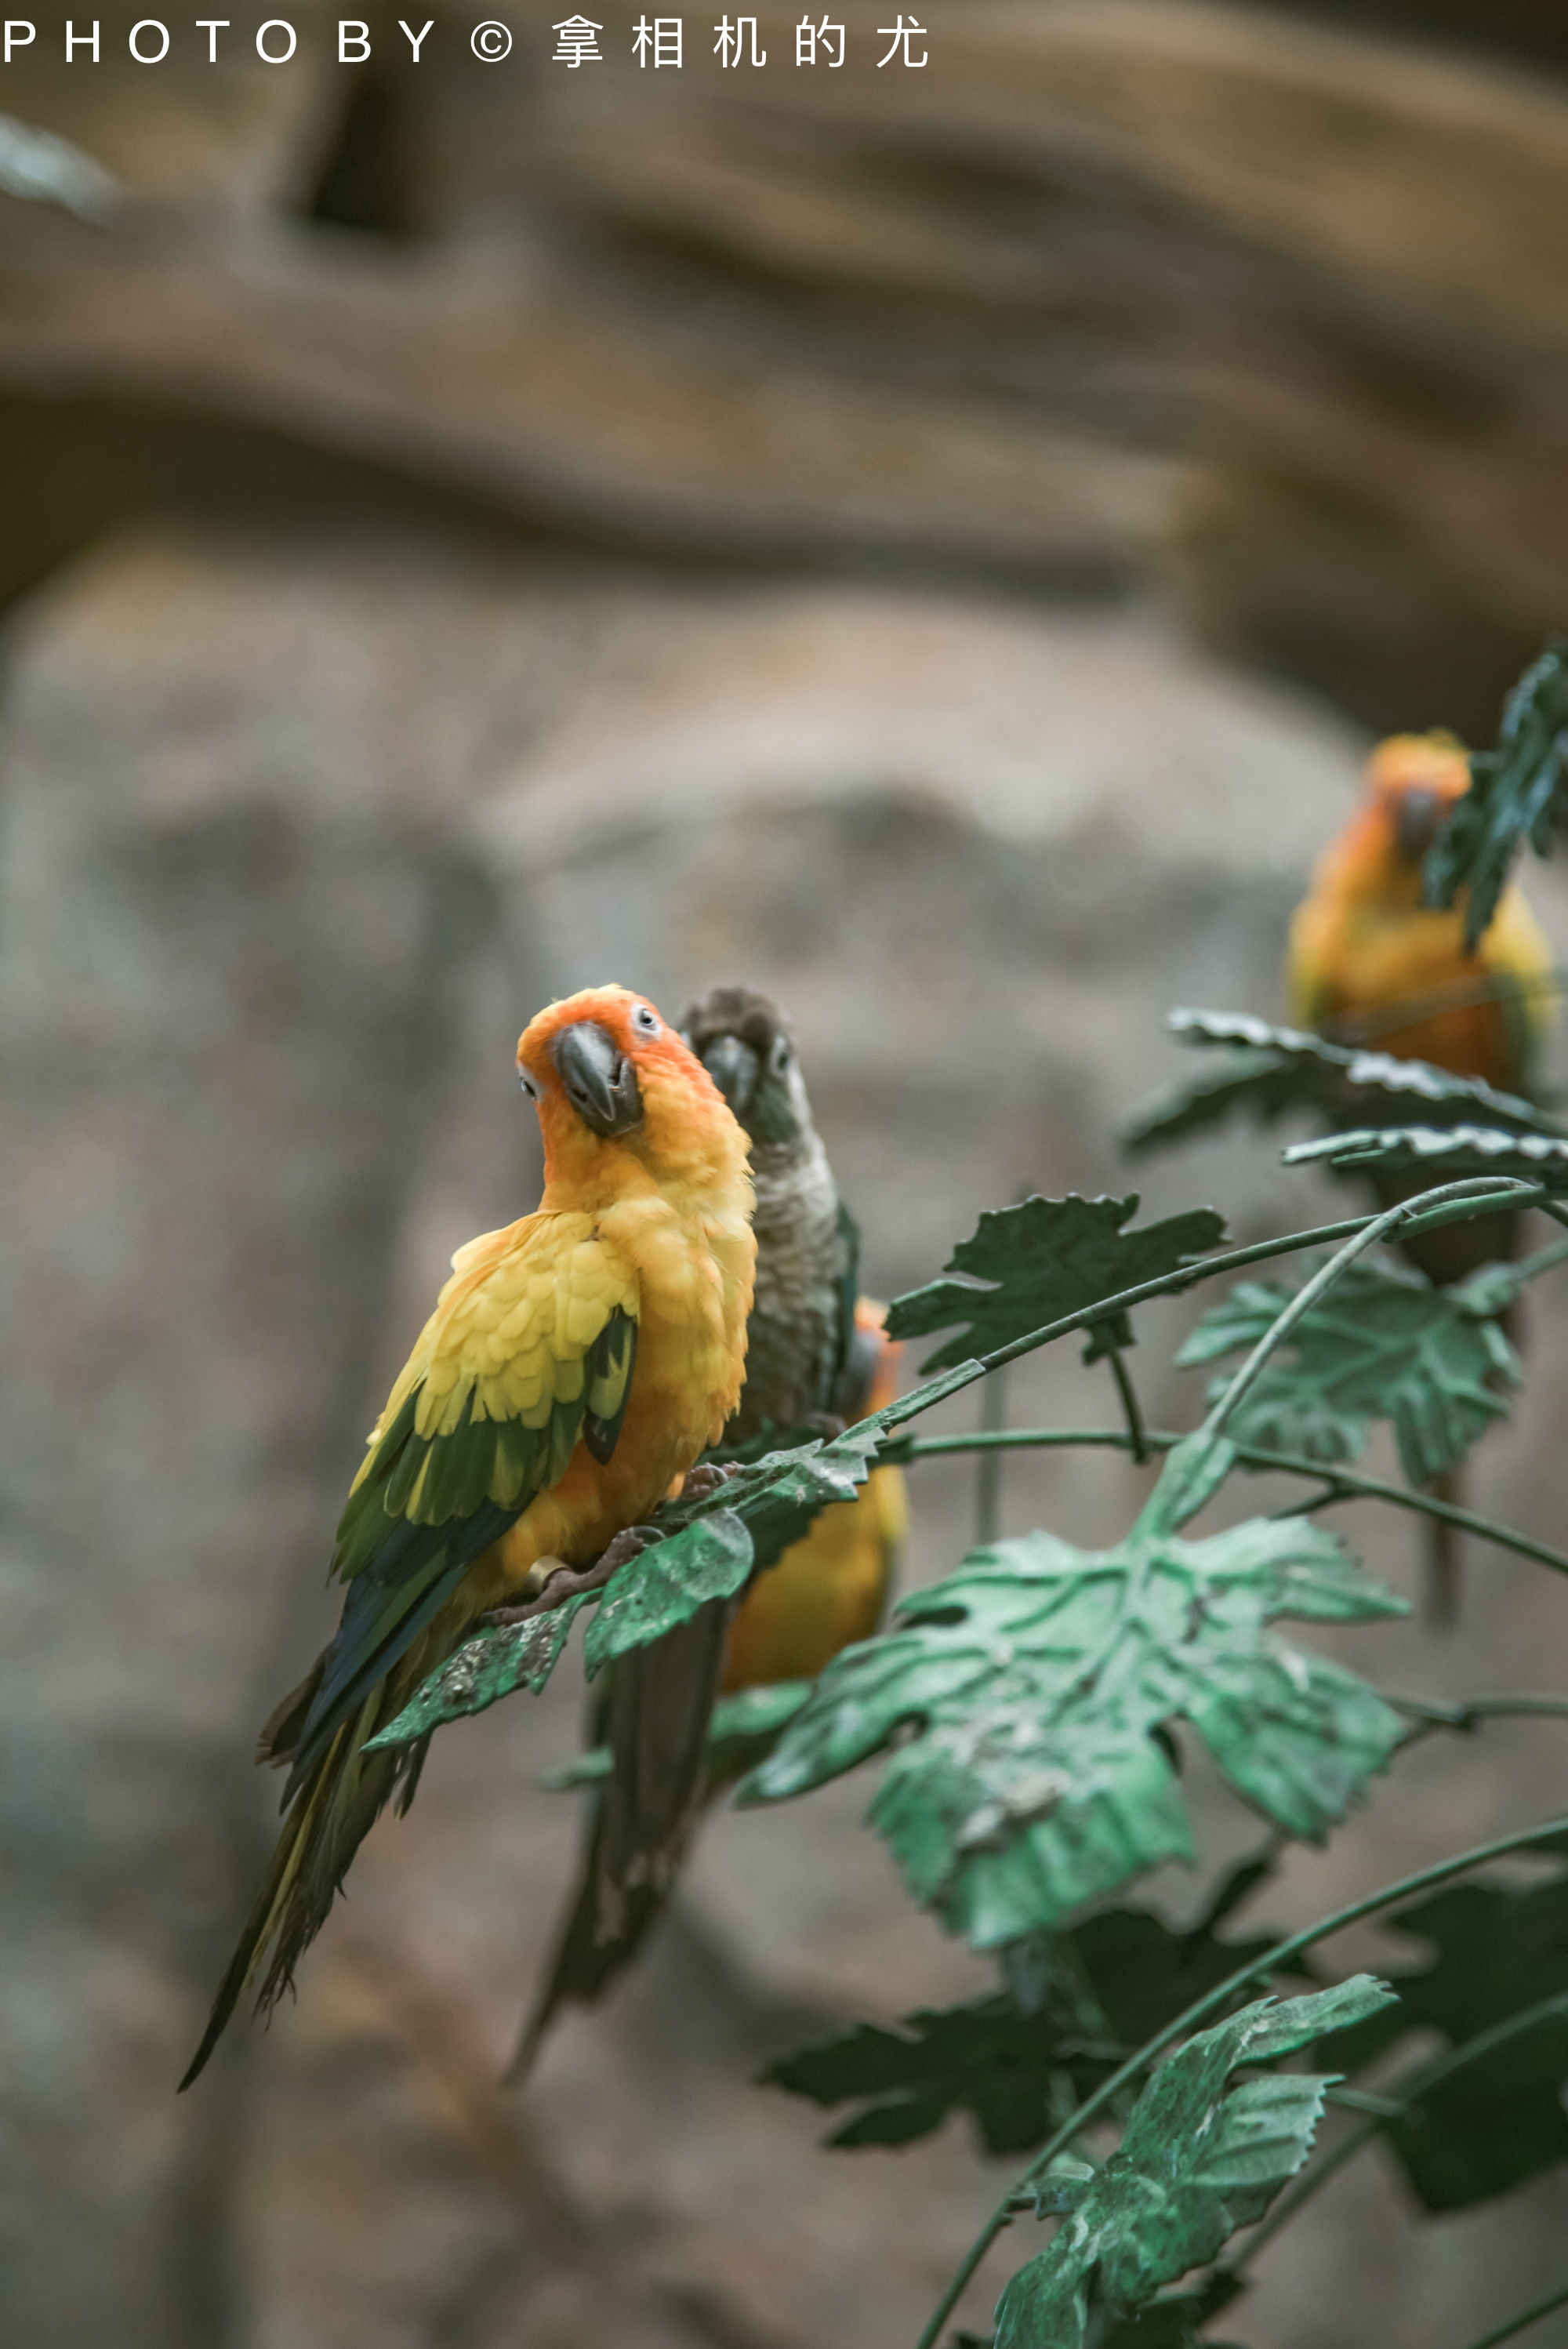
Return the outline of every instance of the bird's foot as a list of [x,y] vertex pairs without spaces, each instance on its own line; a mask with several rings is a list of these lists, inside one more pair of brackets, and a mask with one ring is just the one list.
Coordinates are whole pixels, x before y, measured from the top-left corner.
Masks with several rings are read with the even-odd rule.
[[737,1473],[738,1464],[722,1464],[705,1463],[696,1465],[687,1472],[681,1487],[679,1497],[684,1501],[699,1501],[708,1498]]
[[535,1594],[519,1605],[492,1609],[481,1619],[497,1628],[511,1628],[554,1609],[570,1599],[603,1588],[621,1565],[665,1537],[660,1528],[650,1525],[630,1526],[618,1533],[595,1560],[585,1568],[573,1568],[558,1560],[550,1562],[550,1568]]
[[607,1579],[620,1566],[666,1537],[662,1528],[645,1523],[625,1528],[615,1536],[587,1573],[592,1578],[584,1585],[590,1588]]

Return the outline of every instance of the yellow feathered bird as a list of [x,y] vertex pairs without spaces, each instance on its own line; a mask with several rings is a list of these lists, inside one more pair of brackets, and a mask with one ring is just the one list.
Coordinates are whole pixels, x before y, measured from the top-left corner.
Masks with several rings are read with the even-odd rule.
[[605,1578],[620,1554],[635,1554],[635,1526],[718,1436],[742,1387],[755,1255],[746,1138],[703,1066],[645,999],[608,986],[552,1004],[531,1022],[518,1045],[520,1080],[537,1105],[544,1139],[544,1191],[538,1212],[467,1245],[377,1423],[340,1523],[332,1571],[349,1587],[337,1636],[263,1730],[259,1759],[292,1763],[280,1841],[183,2085],[199,2074],[240,1999],[259,1978],[259,2003],[272,2004],[325,1918],[359,1841],[400,1781],[400,1808],[412,1798],[424,1746],[366,1755],[363,1749],[487,1610],[504,1601],[552,1603]]
[[[803,1538],[753,1580],[737,1612],[713,1606],[656,1643],[616,1661],[593,1732],[610,1750],[612,1775],[593,1801],[582,1865],[543,1989],[522,2037],[512,2075],[526,2071],[552,2017],[564,2003],[593,2004],[628,1967],[667,1902],[696,1821],[717,1790],[707,1764],[707,1732],[715,1695],[749,1685],[814,1675],[840,1648],[875,1630],[904,1533],[903,1482],[899,1470],[876,1469],[856,1500],[827,1507]],[[773,1003],[749,988],[717,987],[686,1011],[682,1030],[746,1130],[756,1191],[757,1268],[745,1385],[724,1443],[756,1449],[812,1427],[829,1434],[892,1397],[894,1351],[881,1332],[882,1309],[854,1298],[859,1235],[842,1205],[811,1111],[792,1036]]]
[[1395,736],[1379,745],[1367,766],[1366,799],[1324,854],[1291,926],[1285,980],[1293,1019],[1332,1040],[1369,1045],[1527,1096],[1537,1088],[1556,1012],[1551,949],[1517,882],[1508,886],[1473,955],[1463,948],[1464,899],[1442,912],[1422,905],[1423,860],[1470,781],[1467,754],[1452,736]]
[[[1469,762],[1462,746],[1447,732],[1391,737],[1377,747],[1367,766],[1366,798],[1322,856],[1291,926],[1285,976],[1291,1018],[1328,1039],[1417,1060],[1526,1097],[1537,1091],[1557,1009],[1552,951],[1517,883],[1509,885],[1473,954],[1464,950],[1464,895],[1452,909],[1437,911],[1422,905],[1422,864],[1446,820],[1470,786]],[[1518,1217],[1498,1216],[1454,1225],[1409,1242],[1407,1253],[1432,1280],[1459,1280],[1482,1262],[1514,1254]],[[1449,1528],[1432,1526],[1431,1612],[1440,1619],[1451,1618],[1458,1590]],[[1391,1177],[1377,1185],[1384,1205],[1423,1186],[1418,1178]]]

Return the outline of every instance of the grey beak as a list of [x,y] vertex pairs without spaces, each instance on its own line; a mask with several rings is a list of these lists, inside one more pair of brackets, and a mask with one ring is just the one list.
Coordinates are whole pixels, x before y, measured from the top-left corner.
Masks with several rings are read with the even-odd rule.
[[552,1057],[573,1107],[593,1133],[606,1140],[625,1134],[642,1120],[643,1106],[634,1068],[605,1029],[594,1022],[583,1020],[560,1030],[551,1046]]
[[754,1050],[732,1033],[717,1037],[702,1056],[705,1067],[734,1115],[740,1119],[749,1102],[759,1073],[759,1059]]
[[1421,863],[1436,840],[1447,811],[1439,792],[1426,789],[1416,789],[1404,793],[1399,801],[1396,817],[1396,844],[1400,860],[1408,866]]

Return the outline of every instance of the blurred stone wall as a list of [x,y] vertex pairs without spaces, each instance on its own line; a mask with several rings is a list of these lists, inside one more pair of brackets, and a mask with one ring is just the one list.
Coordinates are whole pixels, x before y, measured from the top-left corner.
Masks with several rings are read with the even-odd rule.
[[[171,2095],[268,1843],[271,1791],[248,1766],[254,1725],[332,1626],[325,1540],[362,1437],[457,1242],[531,1205],[538,1154],[511,1066],[517,1030],[546,995],[617,975],[665,1005],[731,975],[774,990],[795,1017],[820,1118],[882,1294],[928,1277],[978,1211],[1019,1189],[1129,1188],[1114,1123],[1171,1064],[1160,1018],[1173,999],[1274,1009],[1281,931],[1313,852],[1348,806],[1367,722],[1491,724],[1499,688],[1563,611],[1561,218],[1568,98],[1511,55],[1418,51],[1348,7],[1336,28],[1184,1],[932,5],[944,75],[643,86],[627,71],[499,78],[432,47],[428,78],[302,70],[13,72],[5,103],[76,138],[132,191],[104,229],[0,200],[0,444],[11,610],[0,695],[6,1297],[0,1585],[0,2339],[121,2349],[901,2349],[999,2187],[956,2130],[899,2157],[820,2154],[812,2113],[747,2085],[763,2055],[841,2014],[894,2015],[987,1979],[910,1909],[860,1816],[863,1785],[714,1826],[673,1930],[606,2018],[565,2025],[521,2103],[494,2087],[572,1858],[573,1806],[534,1785],[578,1735],[573,1677],[442,1737],[409,1820],[380,1826],[272,2031],[236,2033],[191,2098]],[[1391,2179],[1358,2164],[1237,2315],[1252,2349],[1442,2349],[1556,2279],[1563,2185],[1441,2228],[1407,2229]],[[1259,1913],[1295,1917],[1558,1798],[1555,1734],[1518,1728],[1422,1754],[1325,1856],[1302,1855]],[[1341,1651],[1399,1688],[1551,1685],[1563,1651],[1554,1592],[1524,1567],[1476,1555],[1464,1633],[1364,1632]],[[1485,1447],[1479,1497],[1555,1538],[1568,1315],[1542,1299],[1520,1421]],[[1248,1237],[1323,1202],[1245,1141],[1139,1172],[1153,1207],[1212,1196]],[[1006,1522],[1108,1537],[1141,1489],[1124,1465],[1088,1456],[1010,1470]],[[938,1574],[967,1538],[971,1472],[921,1471],[912,1573]],[[1103,1420],[1111,1398],[1061,1349],[1016,1377],[1014,1409]],[[1139,1367],[1155,1416],[1191,1414],[1193,1384],[1163,1370],[1181,1309],[1148,1314]],[[1411,1585],[1405,1533],[1350,1518],[1380,1570]],[[1200,1783],[1215,1851],[1245,1847],[1247,1818]],[[1568,901],[1549,871],[1531,885],[1561,947]]]

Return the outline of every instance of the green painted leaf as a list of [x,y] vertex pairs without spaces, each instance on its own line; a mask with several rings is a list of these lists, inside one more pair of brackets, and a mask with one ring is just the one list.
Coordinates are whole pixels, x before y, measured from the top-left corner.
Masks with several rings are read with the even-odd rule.
[[1493,916],[1518,853],[1527,839],[1539,857],[1548,855],[1553,833],[1565,823],[1561,787],[1568,749],[1568,647],[1554,643],[1530,667],[1507,698],[1497,748],[1470,758],[1471,785],[1427,858],[1425,871],[1428,903],[1449,907],[1468,890],[1464,942],[1472,950]]
[[[828,1444],[818,1438],[788,1449],[770,1452],[759,1460],[730,1466],[727,1481],[713,1493],[693,1502],[682,1497],[661,1505],[650,1522],[672,1537],[722,1512],[738,1516],[751,1537],[758,1569],[769,1565],[806,1532],[821,1508],[834,1502],[851,1499],[866,1480],[882,1450],[893,1440],[883,1413],[859,1423]],[[658,1555],[652,1548],[641,1554],[645,1560]]]
[[[591,1679],[614,1655],[659,1639],[713,1599],[733,1595],[752,1571],[770,1565],[806,1531],[824,1506],[852,1498],[883,1450],[897,1441],[888,1421],[895,1404],[826,1444],[820,1440],[736,1467],[711,1495],[664,1503],[651,1521],[666,1537],[623,1564],[602,1593],[567,1602],[566,1624],[582,1603],[597,1604],[598,1612],[584,1640],[584,1664]],[[479,1711],[521,1687],[542,1687],[529,1660],[547,1648],[552,1666],[561,1642],[536,1626],[557,1620],[558,1611],[510,1633],[482,1631],[430,1677],[404,1713],[375,1741],[379,1745],[400,1744],[433,1727]],[[524,1668],[512,1671],[503,1650],[518,1640]],[[958,1371],[934,1390],[966,1382]],[[731,1764],[742,1766],[738,1748]]]
[[581,1595],[521,1625],[505,1628],[484,1626],[427,1678],[407,1707],[365,1745],[367,1752],[405,1745],[452,1721],[480,1713],[523,1686],[537,1694],[544,1687],[563,1648],[572,1622],[586,1600]]
[[[895,1340],[927,1335],[963,1323],[963,1330],[930,1356],[923,1368],[931,1371],[997,1349],[1058,1319],[1081,1312],[1100,1299],[1169,1274],[1218,1246],[1224,1237],[1224,1220],[1212,1208],[1196,1209],[1131,1231],[1125,1229],[1139,1206],[1138,1196],[1084,1198],[1072,1194],[1063,1199],[1029,1198],[1018,1206],[982,1214],[975,1235],[956,1247],[944,1270],[965,1278],[944,1278],[900,1298],[890,1307],[885,1327]],[[1085,1361],[1133,1342],[1129,1316],[1120,1311],[1088,1332]]]
[[583,1640],[584,1669],[589,1680],[619,1656],[653,1643],[689,1619],[705,1604],[731,1597],[739,1590],[754,1568],[751,1532],[733,1508],[722,1507],[700,1518],[677,1534],[625,1560],[612,1576]]
[[[1322,1301],[1305,1314],[1268,1363],[1227,1424],[1239,1442],[1332,1463],[1357,1458],[1373,1421],[1392,1423],[1406,1477],[1418,1485],[1452,1467],[1491,1423],[1507,1414],[1503,1392],[1522,1383],[1518,1358],[1494,1317],[1522,1284],[1510,1268],[1491,1266],[1465,1282],[1439,1288],[1412,1268],[1361,1263],[1351,1266]],[[1253,1280],[1239,1285],[1197,1325],[1176,1358],[1179,1367],[1201,1365],[1250,1350],[1300,1291],[1287,1280]],[[1211,1398],[1223,1388],[1222,1378],[1210,1386]]]
[[[1071,2195],[1068,2213],[1052,2244],[1011,2279],[998,2305],[995,2349],[1086,2349],[1090,2318],[1119,2318],[1153,2299],[1160,2289],[1212,2258],[1235,2230],[1262,2217],[1280,2187],[1301,2168],[1310,2152],[1328,2079],[1318,2075],[1269,2074],[1235,2084],[1233,2071],[1318,2035],[1312,2015],[1319,1999],[1292,2001],[1289,2022],[1270,2000],[1257,2002],[1190,2040],[1155,2071],[1132,2110],[1119,2148]],[[1370,2014],[1393,1997],[1387,1987],[1363,1975],[1320,1997],[1325,2015]]]
[[1464,2209],[1509,2190],[1568,2158],[1568,2118],[1562,2100],[1568,2085],[1568,1871],[1522,1889],[1474,1883],[1447,1889],[1389,1920],[1395,1931],[1430,1945],[1433,1954],[1424,1970],[1395,1976],[1399,2011],[1325,2042],[1316,2055],[1347,2068],[1372,2063],[1408,2029],[1439,2032],[1448,2044],[1442,2052],[1393,2078],[1379,2077],[1379,2091],[1404,2103],[1407,2112],[1384,2131],[1418,2199],[1432,2212]]
[[1319,1839],[1387,1759],[1400,1733],[1400,1721],[1371,1689],[1338,1666],[1287,1645],[1267,1628],[1282,1615],[1349,1620],[1408,1611],[1357,1568],[1334,1535],[1300,1518],[1253,1520],[1194,1544],[1142,1524],[1115,1550],[1085,1552],[1042,1532],[974,1552],[947,1580],[903,1599],[890,1633],[846,1651],[830,1665],[768,1759],[741,1784],[739,1801],[784,1800],[892,1750],[869,1816],[892,1846],[915,1898],[977,1947],[994,1947],[1060,1924],[1166,1860],[1192,1857],[1191,1832],[1164,1734],[1169,1723],[1190,1721],[1231,1783],[1283,1830]]
[[1288,1147],[1281,1155],[1287,1165],[1326,1162],[1336,1171],[1374,1169],[1379,1172],[1420,1174],[1434,1185],[1477,1176],[1500,1175],[1542,1185],[1553,1193],[1568,1190],[1568,1138],[1462,1124],[1445,1131],[1425,1126],[1346,1131]]
[[1564,1127],[1522,1098],[1418,1061],[1328,1041],[1306,1031],[1274,1025],[1248,1015],[1179,1009],[1170,1015],[1169,1026],[1185,1043],[1222,1051],[1223,1059],[1171,1087],[1123,1125],[1122,1146],[1133,1154],[1168,1145],[1214,1127],[1240,1112],[1262,1127],[1296,1111],[1311,1114],[1331,1130],[1420,1123],[1439,1129],[1459,1123],[1485,1124],[1502,1131],[1563,1134]]
[[1012,1989],[977,2002],[912,2014],[893,2030],[861,2024],[769,2064],[761,2079],[826,2107],[853,2102],[861,2106],[827,2142],[840,2148],[903,2145],[933,2132],[953,2113],[969,2114],[988,2154],[1022,2153],[1041,2144],[1060,2118],[1054,2092],[1064,2077],[1080,2103],[1133,2051],[1243,1965],[1267,1955],[1270,1941],[1222,1942],[1205,1924],[1179,1932],[1148,1911],[1118,1909],[1094,1917],[1069,1934],[1043,1938],[1030,1957],[1031,1993],[1024,2002]]

